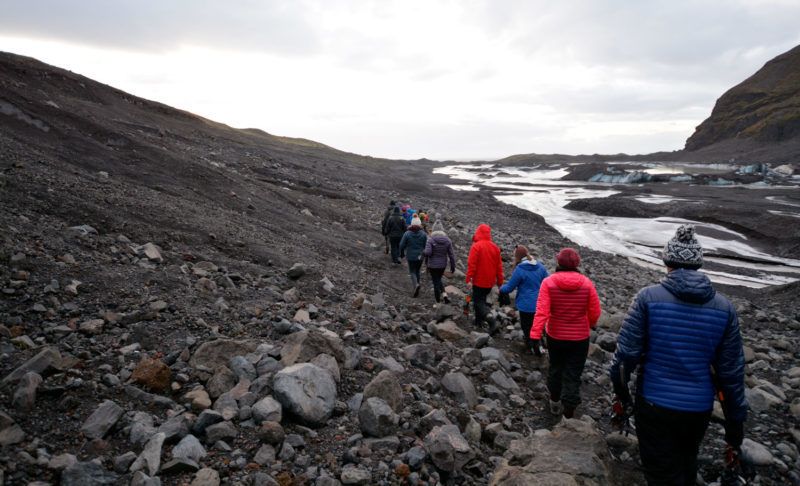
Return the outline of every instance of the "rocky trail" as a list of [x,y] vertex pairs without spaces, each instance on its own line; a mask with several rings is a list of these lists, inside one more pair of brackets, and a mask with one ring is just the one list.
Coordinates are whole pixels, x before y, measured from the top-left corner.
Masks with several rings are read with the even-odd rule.
[[[550,272],[560,248],[572,245],[533,214],[496,202],[490,194],[450,191],[428,161],[388,161],[346,154],[311,142],[230,128],[132,96],[68,72],[13,56],[3,56],[0,68],[3,89],[0,149],[0,484],[250,485],[427,484],[643,484],[634,436],[618,435],[608,423],[610,387],[607,375],[622,318],[637,289],[658,281],[662,273],[640,268],[622,258],[581,248],[582,269],[595,283],[604,311],[591,343],[577,419],[561,420],[545,411],[545,361],[524,352],[513,308],[492,306],[504,328],[492,337],[462,314],[463,274],[472,234],[479,223],[490,224],[509,273],[515,243],[536,249]],[[757,465],[756,485],[800,484],[797,419],[800,415],[799,315],[795,306],[797,284],[758,291],[719,287],[738,307],[746,347],[749,418],[744,449]],[[448,289],[453,304],[434,306],[430,280],[424,276],[421,296],[413,299],[406,265],[394,265],[384,251],[378,220],[390,198],[410,203],[441,221],[457,249],[458,270]],[[722,427],[712,423],[702,446],[700,476],[706,485],[720,477],[724,446]]]

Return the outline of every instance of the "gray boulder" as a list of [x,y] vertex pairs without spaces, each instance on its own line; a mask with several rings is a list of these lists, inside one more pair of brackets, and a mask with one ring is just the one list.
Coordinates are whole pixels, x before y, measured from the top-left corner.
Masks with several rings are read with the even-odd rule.
[[373,396],[363,401],[359,413],[359,419],[361,430],[365,435],[376,437],[383,437],[391,435],[396,432],[399,419],[390,406],[383,399]]
[[387,370],[383,370],[364,388],[363,397],[363,401],[371,397],[377,397],[383,400],[397,413],[402,407],[402,388],[394,372]]
[[313,330],[304,330],[288,335],[281,351],[281,362],[285,367],[297,363],[311,362],[317,355],[326,354],[333,356],[340,363],[345,363],[345,357],[343,344],[340,338],[332,333],[325,333]]
[[106,400],[88,417],[81,428],[81,432],[89,439],[101,439],[117,422],[123,413],[123,409],[111,400]]
[[471,408],[475,407],[478,402],[478,396],[474,386],[470,380],[463,374],[459,372],[445,374],[441,382],[442,387],[446,390],[453,396],[455,400],[461,403],[465,403]]
[[273,393],[275,397],[287,411],[309,425],[316,426],[324,425],[331,416],[334,409],[337,395],[335,382],[329,372],[309,363],[299,363],[283,369],[275,374],[273,385]]
[[258,423],[261,423],[265,421],[276,422],[280,423],[282,419],[282,407],[280,403],[271,396],[267,396],[257,402],[251,407],[253,419]]
[[467,463],[475,457],[475,453],[471,448],[467,440],[464,438],[456,425],[446,425],[435,427],[424,439],[425,445],[435,466],[442,471],[451,472],[459,470]]

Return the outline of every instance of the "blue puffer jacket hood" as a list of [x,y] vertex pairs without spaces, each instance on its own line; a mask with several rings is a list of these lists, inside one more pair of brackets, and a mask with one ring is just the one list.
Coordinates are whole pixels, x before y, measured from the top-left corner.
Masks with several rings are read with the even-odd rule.
[[704,274],[697,271],[686,269],[674,269],[666,275],[660,284],[678,298],[684,301],[696,304],[703,304],[713,299],[716,293],[709,278]]

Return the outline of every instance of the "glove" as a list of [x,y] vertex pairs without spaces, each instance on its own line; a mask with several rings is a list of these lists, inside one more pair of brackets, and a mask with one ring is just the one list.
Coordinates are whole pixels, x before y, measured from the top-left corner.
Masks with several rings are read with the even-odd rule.
[[739,486],[748,484],[748,479],[752,479],[755,475],[755,468],[751,461],[743,455],[738,447],[734,448],[729,446],[726,451],[725,456],[725,465],[720,480],[720,486]]
[[725,429],[725,441],[732,449],[738,449],[741,445],[743,441],[744,430],[743,429],[743,421],[727,420],[724,425]]
[[540,357],[542,354],[540,346],[540,340],[538,339],[532,339],[530,343],[530,347],[533,352],[535,356]]
[[510,298],[508,293],[503,292],[499,292],[499,296],[498,301],[501,306],[505,306],[510,305]]
[[624,432],[628,436],[629,430],[629,419],[633,412],[633,404],[630,400],[622,401],[619,396],[615,396],[614,401],[612,405],[613,409],[613,414],[611,418],[611,423],[620,430],[620,434]]

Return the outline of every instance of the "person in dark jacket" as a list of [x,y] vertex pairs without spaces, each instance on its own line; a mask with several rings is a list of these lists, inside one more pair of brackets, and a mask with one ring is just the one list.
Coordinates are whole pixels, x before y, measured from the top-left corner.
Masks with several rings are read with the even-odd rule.
[[547,384],[550,395],[550,412],[556,415],[562,413],[565,418],[572,418],[575,410],[580,403],[581,374],[584,368],[589,348],[590,329],[595,327],[601,313],[601,307],[598,295],[591,280],[579,272],[580,256],[573,248],[564,248],[558,254],[556,272],[545,279],[541,284],[536,306],[536,312],[530,334],[533,341],[534,349],[538,349],[543,330],[546,328],[549,366]]
[[[732,451],[738,452],[743,439],[743,426],[747,413],[744,389],[744,357],[737,314],[731,303],[715,291],[708,277],[697,271],[703,264],[702,248],[694,235],[694,226],[682,225],[667,243],[661,255],[668,273],[659,285],[644,288],[636,296],[623,322],[610,375],[618,403],[615,409],[626,421],[632,407],[644,473],[649,485],[695,485],[698,449],[710,419],[716,388],[724,396],[725,439]],[[635,401],[633,405],[628,386],[630,372],[637,370]]]
[[407,226],[398,206],[395,206],[392,211],[392,214],[387,221],[384,227],[384,234],[388,236],[391,249],[391,254],[393,263],[397,264],[401,263],[399,258],[400,254],[399,246],[403,236],[407,230]]
[[399,246],[400,254],[400,258],[407,257],[409,272],[413,287],[413,297],[418,297],[420,289],[420,271],[424,258],[424,250],[426,246],[427,238],[427,234],[423,231],[420,219],[415,216],[411,221],[411,225],[403,236]]
[[440,220],[433,224],[433,231],[425,246],[424,254],[428,259],[428,265],[433,283],[435,301],[438,303],[443,299],[449,303],[449,299],[444,290],[444,286],[442,280],[449,258],[451,274],[455,271],[455,252],[451,241],[444,231],[444,228]]
[[489,315],[486,299],[495,284],[499,286],[503,286],[503,270],[500,250],[491,238],[491,228],[485,224],[481,224],[477,228],[473,237],[473,244],[470,249],[466,277],[466,281],[473,303],[475,316],[474,323],[476,328],[480,328],[484,320],[488,322],[490,334],[494,334],[499,330],[495,319]]
[[507,283],[500,288],[500,292],[508,294],[517,289],[515,305],[519,313],[519,318],[525,344],[537,356],[542,355],[539,346],[534,346],[534,342],[530,337],[530,332],[536,311],[536,305],[542,281],[549,276],[545,267],[531,256],[527,248],[522,245],[517,245],[514,251],[514,269],[511,277]]
[[396,204],[394,200],[391,200],[386,210],[385,210],[381,219],[381,231],[385,238],[385,250],[388,255],[390,248],[389,238],[385,231],[386,224],[388,220],[391,215]]

